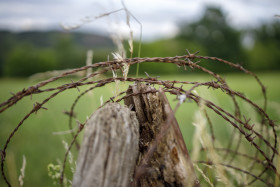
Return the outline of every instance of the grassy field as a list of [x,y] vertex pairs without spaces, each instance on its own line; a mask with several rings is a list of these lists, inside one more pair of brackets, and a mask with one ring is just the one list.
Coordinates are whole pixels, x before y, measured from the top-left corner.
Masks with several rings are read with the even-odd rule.
[[[71,138],[70,134],[62,135],[55,135],[54,132],[59,132],[68,130],[68,118],[62,111],[69,110],[74,100],[79,95],[78,90],[75,89],[67,91],[56,97],[44,106],[49,110],[40,110],[36,115],[32,115],[23,125],[15,135],[12,140],[7,151],[6,173],[13,185],[18,186],[16,181],[20,173],[23,155],[26,157],[27,162],[24,181],[25,186],[49,186],[53,185],[53,181],[48,175],[47,166],[51,163],[56,164],[60,163],[63,159],[65,151],[62,141],[70,142]],[[33,95],[31,101],[30,97],[24,99],[8,110],[0,114],[0,149],[1,149],[9,135],[14,128],[19,122],[32,108],[35,102],[40,102],[51,93],[37,95]],[[279,85],[280,75],[279,71],[272,73],[258,73],[259,77],[266,87],[268,96],[268,112],[272,119],[279,120],[280,112],[280,87]],[[114,83],[109,86],[97,89],[81,99],[76,108],[77,120],[84,122],[87,116],[90,116],[95,109],[100,106],[100,96],[105,101],[110,97],[115,89]],[[260,88],[254,79],[248,75],[240,74],[228,74],[224,76],[232,89],[245,93],[246,96],[261,106],[263,106],[263,99]],[[187,145],[190,151],[192,150],[192,140],[194,131],[193,122],[194,113],[197,109],[196,103],[185,103],[179,109],[176,114],[179,123]],[[0,79],[0,101],[1,103],[11,96],[10,92],[16,92],[31,85],[35,84],[35,82],[31,82],[26,79]],[[199,88],[195,90],[199,93],[198,94],[211,100],[216,104],[223,107],[229,111],[233,112],[233,104],[229,97],[220,91],[204,88]],[[229,137],[230,132],[233,128],[227,128],[227,124],[221,119],[213,114],[209,115],[215,122],[215,132],[218,137],[225,140]],[[206,81],[212,80],[207,76],[199,75],[173,76],[161,76],[160,79],[198,81]],[[251,110],[239,100],[243,113],[249,114],[247,112]],[[70,79],[63,79],[50,86],[64,84],[71,81]],[[173,107],[175,106],[174,96],[168,96]],[[3,180],[0,176],[0,186],[3,186]],[[68,177],[71,178],[71,172],[68,170]],[[123,84],[122,87],[127,89],[127,85]],[[72,153],[76,156],[75,148]],[[85,87],[80,90],[85,90]]]

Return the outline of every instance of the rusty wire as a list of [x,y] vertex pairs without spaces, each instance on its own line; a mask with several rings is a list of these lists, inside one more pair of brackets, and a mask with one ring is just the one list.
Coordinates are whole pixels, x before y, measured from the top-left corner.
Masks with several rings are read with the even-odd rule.
[[[90,91],[107,85],[116,81],[129,82],[141,82],[162,87],[164,92],[177,96],[184,94],[190,100],[194,102],[198,105],[203,102],[207,108],[204,112],[208,122],[213,146],[216,150],[225,152],[225,159],[228,163],[220,163],[220,165],[234,169],[240,172],[244,173],[254,178],[247,184],[252,184],[258,180],[265,183],[269,187],[271,184],[265,181],[262,177],[268,170],[279,176],[279,172],[273,163],[275,155],[279,155],[277,148],[277,134],[275,128],[276,124],[269,116],[266,112],[267,104],[267,99],[265,87],[258,77],[254,73],[247,70],[240,65],[215,57],[197,56],[198,53],[190,54],[188,50],[186,55],[170,57],[136,58],[132,58],[124,59],[124,62],[120,62],[116,60],[101,62],[68,71],[23,90],[18,92],[6,101],[0,104],[0,114],[27,96],[49,92],[54,92],[40,103],[35,103],[33,107],[12,131],[8,137],[1,153],[1,170],[2,176],[8,186],[11,186],[5,174],[4,165],[8,146],[14,135],[27,119],[34,113],[36,114],[40,109],[45,109],[44,105],[59,94],[70,89],[78,89],[83,86],[90,85],[92,86],[78,95],[71,107],[66,113],[69,117],[69,128],[72,129],[72,123],[75,112],[75,106],[84,95]],[[137,78],[129,77],[108,78],[91,81],[89,79],[105,73],[112,70],[118,70],[122,68],[122,63],[127,63],[131,65],[142,63],[143,62],[168,63],[176,65],[179,67],[190,68],[199,70],[212,76],[217,81],[201,82],[180,81],[178,80],[169,81],[151,77],[144,78],[142,77]],[[232,90],[224,79],[218,74],[193,61],[200,60],[221,62],[239,70],[254,77],[260,86],[264,99],[264,105],[261,107],[251,100],[239,92]],[[224,119],[226,125],[230,125],[233,129],[231,138],[238,134],[240,138],[236,144],[235,148],[232,148],[234,142],[230,140],[225,148],[217,148],[214,143],[217,138],[212,121],[208,113],[210,112],[214,113]],[[193,92],[197,87],[204,87],[213,88],[213,90],[221,90],[231,98],[234,106],[234,113],[225,110],[211,101],[201,97]],[[242,114],[238,105],[237,98],[251,105],[258,113],[262,117],[260,131],[255,130],[254,124],[250,123],[250,118],[241,118]],[[100,68],[100,70],[96,71],[88,76],[84,77],[77,81],[68,83],[55,87],[42,89],[46,85],[57,80],[80,71],[84,71],[90,68],[95,69]],[[73,138],[69,147],[65,154],[60,180],[60,183],[63,187],[63,179],[67,156],[74,143],[79,150],[79,144],[76,139],[86,123],[82,123],[75,135],[72,131]],[[233,160],[240,156],[245,157],[253,162],[252,167],[247,171],[232,165]],[[241,138],[249,143],[255,148],[256,152],[253,157],[250,153],[238,152],[241,144],[245,142]],[[141,93],[135,93],[121,96],[127,92],[124,89],[117,97],[123,96],[116,100],[116,96],[111,97],[105,104],[109,102],[119,102],[126,98],[134,96]],[[258,174],[253,171],[255,165],[264,169]],[[190,89],[186,90],[182,85],[193,85]],[[273,134],[272,138],[268,133],[268,128],[272,129]],[[144,93],[152,93],[158,92],[158,90],[153,90]],[[145,157],[147,161],[152,153],[150,152]],[[211,162],[206,157],[204,163]],[[266,134],[262,131],[266,128]],[[229,159],[226,158],[231,155]],[[145,166],[138,166],[140,168]]]

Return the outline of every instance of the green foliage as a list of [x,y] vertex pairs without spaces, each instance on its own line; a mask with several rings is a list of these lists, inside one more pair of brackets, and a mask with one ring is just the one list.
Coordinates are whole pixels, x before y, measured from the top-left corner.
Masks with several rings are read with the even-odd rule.
[[252,35],[256,38],[254,46],[250,49],[247,50],[247,53],[249,60],[248,59],[249,64],[248,64],[250,69],[259,70],[279,70],[280,68],[280,55],[279,51],[280,45],[280,23],[279,21],[268,25],[264,25],[259,28],[252,31],[251,30],[251,35]]
[[[244,60],[244,56],[241,43],[240,34],[238,31],[230,27],[226,20],[224,13],[218,8],[212,7],[208,7],[205,12],[202,18],[196,22],[191,24],[181,23],[181,29],[177,37],[179,39],[188,43],[192,40],[192,43],[197,43],[203,47],[205,51],[204,55],[213,56],[232,61],[236,62]],[[212,63],[204,66],[211,69],[213,69],[216,71],[228,71],[229,68],[221,64],[217,65]]]
[[4,66],[4,75],[9,76],[28,76],[41,71],[46,71],[51,70],[56,67],[56,62],[55,55],[53,51],[49,49],[37,49],[32,46],[32,45],[26,44],[21,45],[16,47],[8,53]]
[[263,25],[259,28],[254,30],[255,37],[259,40],[258,41],[262,42],[262,43],[270,41],[278,41],[278,45],[280,45],[279,40],[280,42],[280,22],[279,17],[277,21],[276,19],[273,23],[269,24]]
[[280,61],[279,43],[273,42],[266,42],[262,43],[258,41],[257,41],[252,49],[248,51],[248,56],[249,60],[248,63],[249,69],[260,70],[268,70],[275,69],[273,70],[279,69]]
[[62,37],[58,39],[57,43],[55,44],[54,49],[56,52],[56,56],[58,63],[58,67],[57,65],[56,69],[66,69],[79,67],[85,65],[86,52],[81,50],[76,46],[74,44],[72,38],[66,35],[66,37]]
[[54,186],[55,185],[57,185],[59,181],[60,177],[61,170],[61,166],[59,165],[55,165],[51,163],[47,166],[48,172],[48,176],[50,176],[52,178]]
[[[272,23],[268,23],[261,26],[259,28],[243,30],[243,31],[230,27],[223,12],[218,8],[212,7],[208,7],[205,12],[202,18],[196,22],[190,24],[182,23],[181,25],[181,29],[177,37],[179,39],[186,42],[192,41],[199,44],[204,48],[205,52],[203,55],[213,56],[231,61],[237,63],[239,63],[246,68],[248,68],[253,71],[256,70],[279,70],[280,55],[279,51],[280,45],[280,19]],[[210,64],[203,64],[205,67],[215,71],[233,71],[223,64],[208,63]],[[249,49],[242,45],[243,36],[247,34],[250,36],[253,44]]]
[[0,76],[3,76],[3,71],[5,59],[7,54],[9,53],[13,46],[15,46],[16,41],[15,40],[11,33],[6,31],[0,31],[0,42],[1,40],[0,45]]
[[[10,49],[6,51],[8,52],[4,55],[3,61],[0,57],[0,69],[3,69],[3,75],[13,77],[23,77],[30,76],[35,73],[48,71],[53,70],[65,69],[74,68],[80,67],[85,65],[86,55],[87,49],[78,46],[70,35],[64,35],[56,39],[53,47],[47,47],[37,46],[33,43],[21,42],[15,45],[11,45]],[[94,58],[93,62],[98,62],[107,60],[107,56],[109,53],[108,49],[97,49]],[[1,68],[1,61],[3,63]]]
[[[191,41],[187,42],[177,39],[166,39],[164,40],[159,40],[149,43],[143,43],[142,45],[141,56],[144,57],[166,57],[170,56],[186,54],[186,48],[190,50],[192,52],[196,51],[200,51],[202,55],[203,54],[205,53],[204,47],[195,42]],[[171,64],[167,64],[163,66],[156,63],[152,63],[146,62],[148,63],[141,63],[140,68],[139,74],[144,74],[144,72],[146,72],[151,75],[172,74],[178,73],[178,69],[179,68]],[[131,75],[135,75],[136,67],[131,66],[130,71]],[[134,51],[138,51],[138,43],[134,41]],[[179,71],[179,72],[184,73],[186,72],[184,71],[182,67]],[[133,56],[133,57],[137,57],[137,56],[136,52]],[[127,46],[126,49],[128,48]]]
[[[179,51],[181,50],[177,43],[175,41],[171,40],[162,40],[151,43],[143,43],[142,45],[141,56],[144,57],[165,57],[174,55],[174,52],[180,54]],[[161,65],[154,63],[142,63],[140,66],[139,74],[144,74],[144,72],[146,72],[150,74],[159,74],[172,73],[176,72],[177,68],[172,65],[161,66]],[[135,51],[139,50],[136,47]],[[135,44],[133,45],[137,46],[139,45]],[[133,55],[136,57],[137,55],[138,54]],[[131,70],[132,72],[135,70]]]
[[107,60],[107,57],[113,49],[112,42],[108,38],[101,36],[91,34],[73,33],[51,32],[33,32],[13,33],[2,31],[0,31],[0,76],[11,76],[24,77],[29,76],[35,73],[48,71],[51,70],[67,69],[80,67],[85,65],[87,50],[94,49],[95,54],[93,60],[94,62],[98,62]]

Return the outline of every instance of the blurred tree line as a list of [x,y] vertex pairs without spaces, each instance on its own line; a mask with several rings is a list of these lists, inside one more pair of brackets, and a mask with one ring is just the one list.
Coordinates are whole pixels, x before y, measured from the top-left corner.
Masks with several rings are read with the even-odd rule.
[[[264,24],[257,28],[240,30],[233,28],[228,24],[226,16],[221,9],[213,7],[207,7],[201,19],[192,23],[187,23],[183,22],[179,23],[180,30],[176,37],[169,39],[165,39],[143,43],[141,50],[141,57],[172,56],[186,54],[186,48],[191,52],[200,51],[200,55],[219,57],[239,64],[253,71],[276,70],[280,70],[280,54],[279,50],[280,46],[280,18],[275,18],[274,22]],[[109,38],[93,35],[77,33],[69,33],[47,32],[43,33],[35,32],[17,34],[1,31],[0,36],[0,76],[29,76],[35,73],[40,72],[57,69],[64,69],[85,66],[86,52],[89,48],[94,50],[94,62],[104,61],[115,49],[113,44]],[[155,63],[143,63],[140,67],[140,73],[147,72],[153,74],[173,73],[178,72],[177,67],[170,65],[161,66]],[[217,62],[201,62],[201,65],[217,72],[236,71],[221,63]],[[138,46],[138,42],[134,42],[134,56],[137,56],[136,52]],[[131,67],[130,73],[135,73],[135,67]],[[127,43],[125,48],[128,49]]]
[[107,60],[108,51],[113,51],[114,46],[112,41],[108,38],[103,36],[89,34],[77,33],[47,32],[35,32],[13,33],[5,31],[0,31],[0,76],[19,77],[26,77],[34,74],[40,72],[73,68],[85,66],[87,49],[93,49],[95,53],[93,61],[96,62]]
[[[143,44],[142,49],[141,56],[170,56],[186,54],[186,48],[191,52],[201,51],[198,55],[218,57],[241,65],[253,71],[263,71],[280,70],[280,18],[275,17],[273,22],[264,24],[257,28],[248,28],[241,30],[236,29],[230,26],[225,15],[220,8],[213,7],[207,7],[201,19],[192,23],[188,23],[182,22],[179,24],[180,28],[179,32],[176,37],[169,39],[157,41],[151,43]],[[222,72],[237,71],[219,62],[207,62],[203,61],[199,64],[217,72]],[[149,66],[145,64],[140,67],[146,71],[155,72],[160,70],[164,72],[169,72],[177,68],[173,66],[159,66],[155,65]]]

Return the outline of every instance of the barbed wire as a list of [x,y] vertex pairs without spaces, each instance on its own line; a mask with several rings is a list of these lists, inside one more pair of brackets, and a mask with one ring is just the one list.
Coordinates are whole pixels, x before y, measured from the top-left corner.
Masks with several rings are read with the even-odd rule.
[[[0,113],[5,111],[26,97],[38,94],[53,92],[40,103],[36,102],[31,110],[26,114],[9,135],[1,151],[1,173],[4,180],[8,186],[11,186],[5,174],[5,161],[7,149],[15,134],[18,130],[31,115],[42,109],[48,109],[43,106],[58,95],[66,91],[74,88],[79,90],[79,87],[91,86],[79,94],[73,102],[69,111],[64,112],[69,116],[68,127],[72,130],[72,123],[75,112],[76,105],[85,94],[97,88],[100,88],[117,81],[126,82],[139,82],[162,87],[164,92],[174,95],[178,100],[180,95],[185,95],[185,98],[196,103],[198,106],[202,101],[205,105],[204,113],[208,122],[212,139],[212,143],[215,150],[225,152],[225,163],[217,163],[225,167],[229,167],[253,177],[252,181],[248,182],[249,186],[258,180],[271,187],[269,182],[265,181],[262,177],[267,171],[272,172],[279,177],[279,172],[274,164],[275,155],[279,155],[277,148],[277,135],[275,127],[276,125],[266,112],[267,104],[266,88],[260,80],[257,75],[244,68],[240,65],[215,57],[201,56],[197,56],[198,52],[191,54],[187,49],[187,55],[170,57],[136,58],[129,58],[125,59],[121,62],[116,60],[101,62],[79,68],[73,69],[29,87],[18,92],[2,103],[0,105]],[[114,71],[121,70],[124,62],[130,65],[142,63],[142,62],[165,63],[169,63],[185,69],[189,68],[202,71],[215,79],[207,82],[172,80],[162,80],[152,77],[118,77],[106,78],[98,80],[89,80],[110,71]],[[224,78],[218,74],[202,66],[200,61],[194,62],[196,60],[203,60],[212,62],[216,61],[227,65],[254,77],[256,81],[260,86],[264,101],[263,107],[261,107],[241,93],[231,89]],[[194,90],[199,87],[213,88],[213,91],[220,90],[231,98],[234,106],[234,112],[232,113],[212,102],[195,93]],[[225,122],[233,127],[227,146],[220,148],[216,147],[216,143],[217,137],[214,132],[215,127],[208,113],[210,110],[222,118]],[[241,99],[242,102],[250,104],[257,112],[261,117],[260,129],[256,130],[256,124],[250,123],[250,118],[243,114],[240,109],[237,99]],[[42,88],[47,85],[60,79],[81,71],[85,71],[90,68],[95,69],[95,72],[78,80],[57,86],[58,87]],[[65,154],[60,180],[62,186],[67,156],[74,144],[79,150],[79,144],[76,139],[86,123],[80,123],[77,133],[71,132],[73,138],[68,149]],[[104,103],[113,102],[119,102],[127,98],[142,94],[155,93],[159,91],[155,89],[150,91],[135,93],[124,95],[128,90],[121,91]],[[240,156],[244,157],[254,162],[247,171],[232,165],[233,161]],[[238,152],[244,140],[248,142],[254,147],[255,151],[254,157],[250,153]],[[262,171],[257,174],[254,170],[255,166],[262,167]],[[231,141],[237,134],[239,137],[237,142]],[[190,89],[185,89],[183,85],[192,85]],[[151,152],[145,158],[149,160]],[[207,163],[212,161],[205,157]],[[272,134],[268,133],[271,128]],[[258,158],[260,154],[263,158]],[[235,142],[236,146],[232,148]],[[144,167],[140,165],[139,168]]]

